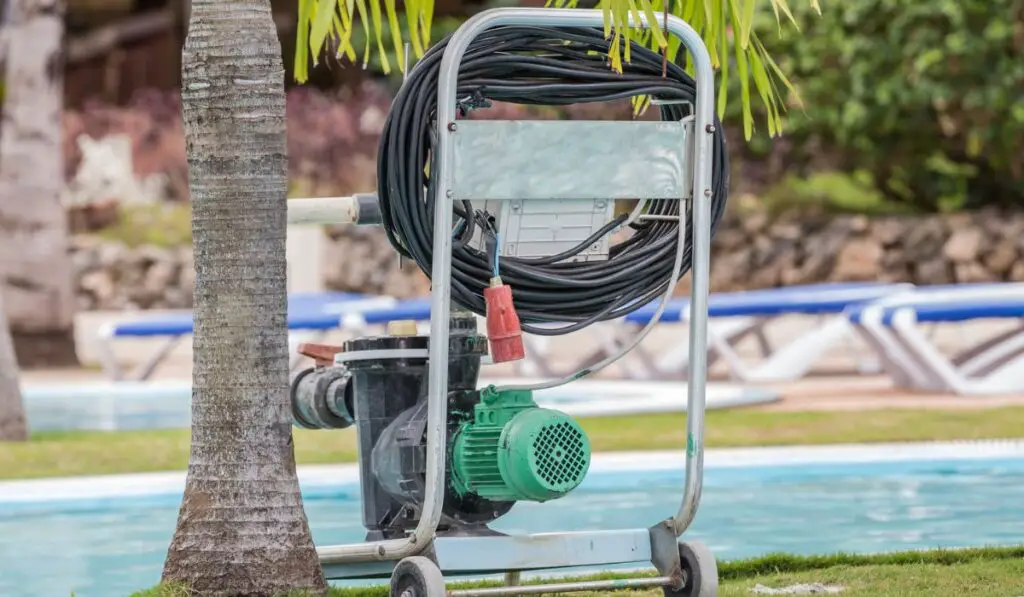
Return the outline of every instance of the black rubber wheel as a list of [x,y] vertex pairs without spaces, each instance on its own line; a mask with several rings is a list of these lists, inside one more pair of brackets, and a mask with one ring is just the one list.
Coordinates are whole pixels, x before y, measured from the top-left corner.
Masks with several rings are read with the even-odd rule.
[[432,560],[421,556],[412,556],[399,561],[392,574],[390,584],[390,597],[446,597],[445,581],[439,568]]
[[687,582],[679,590],[667,586],[663,588],[665,597],[716,597],[718,589],[718,578],[717,563],[713,553],[703,543],[696,541],[679,543],[679,551],[681,567]]

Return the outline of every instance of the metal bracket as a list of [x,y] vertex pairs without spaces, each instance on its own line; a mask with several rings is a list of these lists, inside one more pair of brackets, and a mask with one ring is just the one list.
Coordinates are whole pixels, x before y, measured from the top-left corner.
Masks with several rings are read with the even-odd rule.
[[670,521],[663,521],[649,529],[651,544],[651,560],[660,575],[672,579],[672,587],[678,589],[682,588],[686,581],[682,569],[677,538]]

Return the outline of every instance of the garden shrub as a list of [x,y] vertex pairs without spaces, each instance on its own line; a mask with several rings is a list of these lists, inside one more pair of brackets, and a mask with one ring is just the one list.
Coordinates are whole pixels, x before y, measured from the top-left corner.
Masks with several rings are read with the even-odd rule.
[[[868,172],[887,201],[919,211],[939,211],[990,205],[1024,206],[1024,0],[859,0],[855,2],[822,2],[822,16],[802,6],[806,3],[791,3],[801,31],[783,27],[781,34],[764,34],[765,47],[797,86],[804,107],[790,106],[783,147],[793,147],[793,165],[814,157],[811,152],[834,152],[845,169]],[[730,113],[737,109],[738,103],[730,101]],[[732,126],[741,121],[729,115]],[[764,145],[763,137],[751,149]],[[763,18],[775,20],[770,12]],[[755,118],[762,125],[763,115]]]
[[870,173],[862,170],[850,173],[831,171],[816,171],[803,176],[790,175],[764,190],[760,196],[763,206],[772,212],[803,211],[823,211],[827,213],[855,213],[875,215],[898,213],[906,210],[887,201],[874,185]]

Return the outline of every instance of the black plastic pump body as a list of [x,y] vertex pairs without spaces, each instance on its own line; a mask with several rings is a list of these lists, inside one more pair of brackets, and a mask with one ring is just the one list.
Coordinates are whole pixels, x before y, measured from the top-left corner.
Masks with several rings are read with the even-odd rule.
[[[425,353],[429,346],[429,336],[378,336],[353,339],[344,344],[344,354],[355,356],[344,365],[351,377],[347,384],[358,441],[363,523],[368,532],[367,541],[401,537],[418,524],[425,495],[428,361],[424,356],[407,357],[409,348]],[[449,458],[451,441],[460,424],[472,416],[473,408],[479,401],[477,387],[482,357],[487,354],[487,338],[477,333],[476,316],[466,312],[454,312],[451,319],[448,358],[448,408],[445,458]],[[493,502],[472,494],[459,495],[452,489],[449,468],[446,462],[444,482],[445,495],[438,532],[445,534],[492,534],[485,525],[508,512],[514,502]]]

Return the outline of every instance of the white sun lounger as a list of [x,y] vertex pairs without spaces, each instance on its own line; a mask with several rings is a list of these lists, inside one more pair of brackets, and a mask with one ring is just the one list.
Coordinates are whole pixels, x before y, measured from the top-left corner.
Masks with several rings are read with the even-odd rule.
[[[850,323],[842,313],[851,306],[875,300],[914,288],[908,284],[861,283],[830,283],[728,293],[714,293],[709,298],[709,364],[720,358],[725,362],[733,379],[747,383],[797,380],[806,375],[827,351],[852,337]],[[641,344],[623,365],[628,376],[637,379],[677,378],[687,375],[690,353],[683,334],[679,333],[680,340],[667,351],[657,355]],[[607,327],[594,326],[596,349],[582,361],[582,365],[596,362],[633,338],[653,315],[657,304],[650,304],[625,317],[617,326]],[[771,346],[764,332],[766,326],[786,315],[812,315],[821,317],[821,324],[780,346]],[[672,300],[660,319],[667,324],[687,323],[689,312],[688,300]],[[736,349],[738,343],[749,336],[757,337],[762,358],[752,363],[740,357]]]
[[[856,331],[881,357],[883,367],[898,387],[930,391],[950,392],[960,395],[1024,394],[1024,284],[973,284],[924,287],[883,300],[849,309],[846,316]],[[1011,320],[1013,324],[1009,329],[979,342],[966,342],[951,355],[943,353],[921,329],[922,324],[955,323],[995,319]]]
[[[109,324],[101,328],[99,338],[103,368],[109,378],[116,381],[127,379],[141,381],[148,379],[183,338],[193,334],[193,312],[170,314],[142,314]],[[289,296],[287,325],[290,333],[290,352],[294,354],[299,339],[311,339],[342,326],[342,321],[347,314],[378,308],[393,306],[397,301],[390,297],[338,292],[321,292],[317,293],[296,293]],[[161,346],[143,363],[129,375],[125,375],[114,354],[113,343],[125,339],[140,339],[162,340]]]

